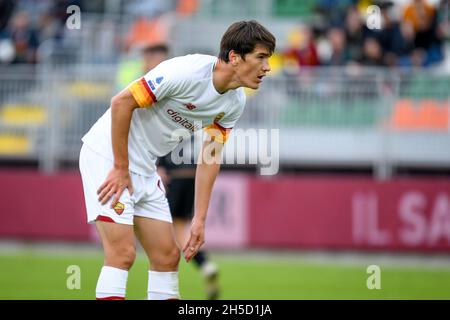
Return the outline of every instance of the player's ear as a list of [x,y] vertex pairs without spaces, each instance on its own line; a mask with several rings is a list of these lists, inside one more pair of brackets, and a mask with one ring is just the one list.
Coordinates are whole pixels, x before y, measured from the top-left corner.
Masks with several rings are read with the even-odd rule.
[[234,50],[230,50],[229,55],[229,59],[230,63],[234,66],[236,66],[240,58],[240,55],[235,52]]

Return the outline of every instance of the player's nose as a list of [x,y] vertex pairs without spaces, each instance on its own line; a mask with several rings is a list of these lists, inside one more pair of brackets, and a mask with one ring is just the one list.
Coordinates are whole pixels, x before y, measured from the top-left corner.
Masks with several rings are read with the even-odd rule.
[[271,69],[270,64],[267,60],[263,65],[263,70],[265,73],[270,72]]

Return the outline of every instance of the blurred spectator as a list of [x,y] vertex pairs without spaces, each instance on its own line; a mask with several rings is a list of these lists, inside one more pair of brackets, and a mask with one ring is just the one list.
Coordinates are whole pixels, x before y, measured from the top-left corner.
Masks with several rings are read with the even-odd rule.
[[413,0],[410,4],[405,7],[403,15],[403,20],[411,23],[416,33],[421,32],[425,32],[430,29],[435,13],[435,9],[424,0]]
[[343,66],[349,61],[349,57],[346,44],[346,38],[344,30],[340,28],[334,27],[327,32],[327,37],[331,46],[331,55],[329,61],[324,61],[325,65],[336,66]]
[[[288,47],[281,52],[284,71],[295,73],[303,66],[331,65],[340,66],[357,63],[394,67],[426,67],[442,61],[444,57],[444,40],[450,38],[449,8],[450,0],[433,1],[434,7],[429,0],[405,0],[401,1],[377,0],[317,0],[313,24],[304,25],[288,35]],[[61,52],[74,52],[67,41],[64,25],[67,18],[67,7],[73,4],[80,6],[84,12],[95,12],[99,13],[114,12],[113,8],[118,8],[118,14],[130,14],[136,17],[122,47],[127,52],[141,50],[151,42],[167,42],[173,15],[160,13],[176,12],[183,16],[190,16],[196,12],[202,1],[194,0],[123,1],[113,4],[105,0],[17,0],[0,0],[0,63],[35,63],[37,58],[36,51],[40,44],[50,39],[60,40],[64,37],[65,41],[49,42]],[[365,15],[367,7],[374,4],[380,6],[382,17],[382,30],[370,30],[365,24]],[[105,40],[104,31],[98,35]],[[111,45],[97,44],[105,48]],[[379,59],[380,50],[383,58]]]
[[386,66],[394,67],[399,64],[399,58],[405,56],[410,55],[414,49],[415,34],[412,25],[408,22],[403,22],[401,23],[394,18],[392,9],[393,7],[393,2],[390,1],[380,4],[382,19],[382,29],[379,34],[379,40],[384,53],[383,61]]
[[[414,53],[416,49],[414,44],[415,36],[414,30],[411,24],[406,22],[402,22],[399,27],[400,33],[401,34],[397,40],[398,42],[393,43],[393,50],[386,53],[385,62],[390,66],[403,66],[423,64],[419,60],[421,54],[417,51]],[[410,58],[414,56],[414,60]],[[392,41],[396,41],[394,38]],[[406,65],[405,62],[409,62]]]
[[[438,15],[436,10],[424,0],[413,0],[410,4],[405,7],[403,14],[403,21],[411,24],[415,32],[414,49],[410,58],[411,65],[418,66],[428,66],[443,60],[443,53],[442,44],[443,38],[438,27]],[[448,1],[441,1],[441,4]]]
[[302,66],[315,66],[319,65],[319,60],[316,46],[312,31],[309,27],[305,26],[306,27],[299,28],[293,31],[289,34],[289,43],[290,45],[283,53],[286,64],[293,68],[298,70]]
[[318,0],[315,9],[316,13],[320,15],[322,20],[327,22],[331,25],[335,25],[342,22],[344,19],[347,8],[357,3],[359,0]]
[[[392,1],[386,0],[371,1],[366,0],[348,1],[345,14],[342,18],[343,22],[329,21],[326,34],[326,41],[319,41],[319,46],[320,61],[325,65],[339,66],[356,63],[370,66],[407,67],[424,67],[432,65],[443,60],[443,41],[450,32],[448,28],[448,0],[441,0],[438,11],[424,0],[413,0],[403,8]],[[368,5],[376,4],[380,8],[381,16],[381,29],[370,30],[364,20],[364,14]],[[320,5],[333,6],[338,6],[339,3],[332,3],[328,1],[322,1]],[[401,13],[402,20],[398,19],[397,11]]]
[[352,6],[348,8],[347,13],[345,19],[345,24],[346,42],[348,58],[349,60],[358,61],[362,59],[363,55],[363,51],[362,44],[368,32],[367,28],[363,22],[363,19],[361,15],[359,10],[355,7]]
[[369,66],[379,66],[383,65],[383,53],[382,48],[377,38],[373,37],[369,37],[364,40],[363,47],[363,56],[361,60],[360,61],[362,65]]
[[436,14],[435,9],[424,0],[413,0],[404,10],[403,20],[412,24],[413,27],[416,34],[415,41],[415,46],[419,48],[427,49],[431,46],[434,41],[434,30],[436,26],[435,22]]
[[450,40],[450,0],[441,0],[438,7],[436,17],[436,23],[437,25],[436,30],[437,38],[443,40],[447,39]]
[[36,52],[38,45],[38,35],[36,30],[32,26],[30,22],[30,18],[28,13],[24,11],[20,11],[15,14],[11,20],[10,25],[8,29],[9,35],[14,45],[15,51],[15,57],[12,63],[36,63]]

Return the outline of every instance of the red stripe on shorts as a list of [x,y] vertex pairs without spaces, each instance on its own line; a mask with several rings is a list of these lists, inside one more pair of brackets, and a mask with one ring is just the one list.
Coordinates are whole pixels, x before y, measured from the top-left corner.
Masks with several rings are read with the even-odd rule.
[[99,215],[96,220],[99,221],[110,222],[115,223],[115,222],[112,218],[105,216]]

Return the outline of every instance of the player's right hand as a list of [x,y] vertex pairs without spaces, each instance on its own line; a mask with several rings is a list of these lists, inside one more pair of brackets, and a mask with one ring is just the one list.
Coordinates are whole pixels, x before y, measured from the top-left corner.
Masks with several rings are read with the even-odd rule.
[[201,247],[204,243],[205,235],[205,227],[204,223],[196,221],[194,217],[191,227],[189,238],[184,247],[183,246],[183,251],[185,258],[186,262],[188,262],[197,254]]
[[104,206],[114,195],[113,201],[112,199],[110,206],[112,208],[116,205],[119,200],[121,195],[127,187],[131,196],[133,193],[133,189],[130,175],[128,169],[123,169],[113,168],[109,173],[105,181],[99,188],[96,193],[99,195],[98,201]]

